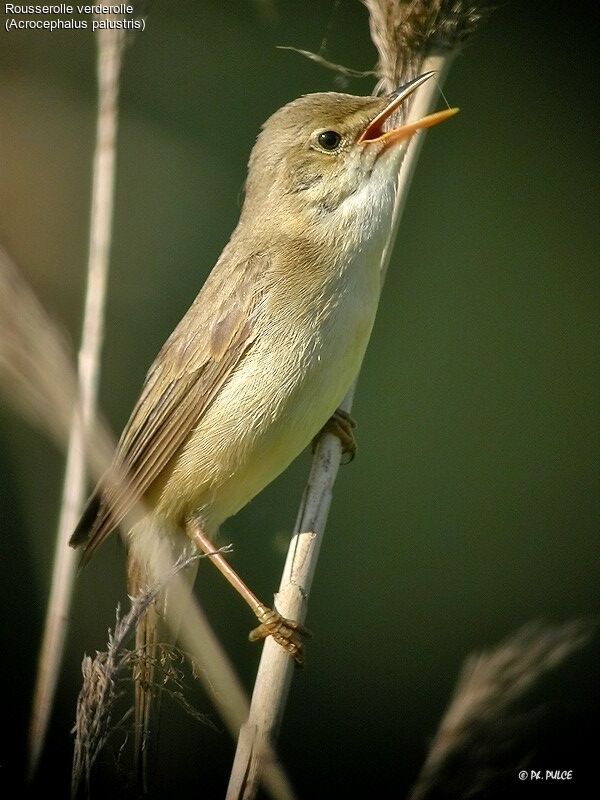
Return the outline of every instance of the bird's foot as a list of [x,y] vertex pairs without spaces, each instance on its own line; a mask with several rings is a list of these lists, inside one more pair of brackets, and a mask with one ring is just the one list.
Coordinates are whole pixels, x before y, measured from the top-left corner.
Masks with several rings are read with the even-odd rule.
[[356,426],[356,422],[349,413],[340,408],[338,408],[323,427],[313,441],[313,452],[320,437],[326,433],[332,433],[340,439],[342,446],[342,464],[350,463],[355,457],[357,448],[356,440],[353,431]]
[[271,636],[275,642],[285,649],[298,665],[302,666],[304,662],[304,646],[301,637],[306,637],[311,635],[309,630],[300,623],[283,617],[275,610],[260,604],[254,611],[261,624],[250,632],[249,641],[258,641]]

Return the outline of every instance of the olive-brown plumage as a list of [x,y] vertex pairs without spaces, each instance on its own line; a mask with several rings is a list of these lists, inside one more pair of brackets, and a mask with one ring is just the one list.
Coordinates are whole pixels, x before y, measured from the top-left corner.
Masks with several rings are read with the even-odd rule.
[[[337,408],[358,370],[371,332],[380,293],[380,265],[391,222],[398,170],[404,150],[402,142],[418,129],[442,120],[449,112],[385,133],[383,123],[423,78],[388,98],[359,97],[334,93],[307,95],[281,108],[265,123],[250,157],[245,199],[238,226],[199,294],[152,364],[139,398],[119,442],[115,458],[119,481],[107,480],[97,488],[70,543],[86,543],[87,558],[141,498],[147,509],[147,518],[130,533],[137,538],[165,537],[174,557],[186,547],[186,525],[192,519],[212,538],[220,525],[267,485],[307,446]],[[129,565],[129,591],[133,594],[154,578],[150,557]],[[138,638],[138,648],[156,648],[155,626],[159,624],[164,596],[157,602],[155,620],[146,622]],[[149,694],[141,691],[137,700],[139,725],[146,727],[149,721]],[[151,684],[151,669],[143,679]]]

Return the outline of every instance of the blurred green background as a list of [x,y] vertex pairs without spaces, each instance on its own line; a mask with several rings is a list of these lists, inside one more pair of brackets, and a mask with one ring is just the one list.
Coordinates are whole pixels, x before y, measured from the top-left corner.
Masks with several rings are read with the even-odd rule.
[[[514,2],[497,9],[455,63],[443,91],[459,117],[429,133],[404,218],[356,399],[359,455],[340,475],[310,604],[308,666],[295,677],[280,744],[281,756],[300,796],[401,796],[415,777],[467,652],[495,643],[534,617],[556,621],[597,614],[598,298],[598,131],[592,72],[593,30],[575,4]],[[372,81],[344,80],[293,53],[274,49],[279,44],[310,49],[357,69],[370,69],[375,61],[365,10],[357,0],[171,3],[154,0],[144,30],[127,51],[122,81],[116,210],[100,405],[116,432],[122,429],[149,363],[195,295],[236,223],[247,158],[260,124],[273,110],[302,93],[327,89],[370,94]],[[96,95],[94,42],[89,32],[13,32],[0,32],[0,236],[54,318],[78,341],[84,285]],[[0,782],[20,778],[35,659],[48,589],[64,455],[8,408],[0,413],[1,600],[8,741],[1,754]],[[46,755],[36,789],[67,795],[73,720],[82,653],[102,649],[124,587],[123,554],[114,536],[78,579],[68,653]],[[560,786],[561,796],[581,797],[581,782],[591,764],[582,726],[598,714],[594,647],[571,659],[537,699],[549,709],[526,746],[537,767],[575,769],[579,783]],[[259,594],[268,599],[275,588],[310,460],[307,454],[225,527],[224,539],[235,544],[234,564]],[[167,707],[156,795],[222,797],[234,746],[214,715],[216,732]],[[201,568],[198,593],[247,687],[251,688],[260,649],[245,642],[252,617],[220,578]],[[192,690],[194,702],[211,714],[210,702]]]

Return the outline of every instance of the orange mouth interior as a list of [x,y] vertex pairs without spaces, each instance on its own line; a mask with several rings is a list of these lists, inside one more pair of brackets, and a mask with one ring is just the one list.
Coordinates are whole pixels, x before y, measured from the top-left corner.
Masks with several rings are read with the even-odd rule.
[[397,97],[371,121],[358,139],[358,143],[367,143],[382,142],[386,145],[407,139],[419,130],[437,125],[459,112],[458,108],[448,108],[425,116],[418,120],[384,132],[382,129],[385,122],[389,117],[401,104],[405,97]]

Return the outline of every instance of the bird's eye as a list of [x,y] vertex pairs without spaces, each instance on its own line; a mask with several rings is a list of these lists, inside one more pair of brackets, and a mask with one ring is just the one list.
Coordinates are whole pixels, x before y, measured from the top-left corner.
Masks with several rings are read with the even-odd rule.
[[342,138],[340,134],[333,130],[327,130],[318,134],[317,140],[320,147],[328,151],[333,151],[337,149],[340,143]]

